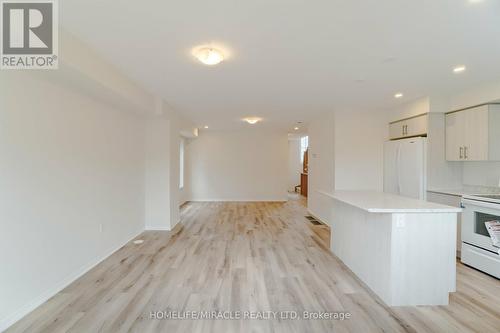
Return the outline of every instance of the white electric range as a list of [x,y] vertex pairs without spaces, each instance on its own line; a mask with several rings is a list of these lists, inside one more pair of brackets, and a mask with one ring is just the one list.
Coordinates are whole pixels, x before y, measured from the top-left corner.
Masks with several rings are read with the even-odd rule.
[[500,221],[500,195],[495,195],[467,195],[462,198],[462,203],[464,210],[462,217],[462,244],[461,261],[466,264],[493,276],[500,279],[500,248],[494,247],[485,225],[486,221]]

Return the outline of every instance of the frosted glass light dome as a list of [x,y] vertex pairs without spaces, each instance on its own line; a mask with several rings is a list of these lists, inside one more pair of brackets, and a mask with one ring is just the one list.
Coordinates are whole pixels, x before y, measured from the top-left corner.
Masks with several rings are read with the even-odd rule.
[[195,55],[197,59],[201,62],[206,65],[214,65],[218,64],[224,60],[224,57],[221,51],[217,50],[213,48],[207,48],[202,48],[198,50],[197,51]]

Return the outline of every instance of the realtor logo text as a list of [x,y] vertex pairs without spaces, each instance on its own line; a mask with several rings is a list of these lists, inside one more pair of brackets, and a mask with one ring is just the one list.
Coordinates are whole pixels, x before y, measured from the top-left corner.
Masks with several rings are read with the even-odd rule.
[[1,27],[1,35],[2,39],[0,68],[5,69],[58,69],[58,23],[57,0],[32,0],[30,1],[0,0],[0,4],[1,12],[0,16],[2,20]]

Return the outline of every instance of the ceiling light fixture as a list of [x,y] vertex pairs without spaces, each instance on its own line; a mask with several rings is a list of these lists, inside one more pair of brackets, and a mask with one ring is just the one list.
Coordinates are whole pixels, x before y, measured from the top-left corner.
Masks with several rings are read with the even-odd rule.
[[210,127],[206,125],[205,124],[204,129],[208,129]]
[[453,67],[453,72],[455,73],[459,73],[465,71],[466,69],[467,68],[463,65],[459,65],[461,66],[458,66],[454,68]]
[[402,98],[403,96],[403,94],[401,93],[397,93],[393,96],[396,98]]
[[224,60],[224,56],[222,52],[216,49],[209,47],[204,47],[195,51],[194,56],[201,62],[206,65],[216,65],[223,61]]
[[294,127],[294,130],[297,130],[295,131],[299,130],[299,127]]
[[258,122],[262,120],[261,118],[255,117],[247,117],[249,118],[244,118],[243,120],[252,125],[257,123]]

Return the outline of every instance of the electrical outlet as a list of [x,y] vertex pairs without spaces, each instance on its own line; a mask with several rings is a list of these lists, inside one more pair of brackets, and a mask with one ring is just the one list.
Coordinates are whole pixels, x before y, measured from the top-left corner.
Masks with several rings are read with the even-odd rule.
[[406,225],[405,220],[402,216],[397,216],[396,219],[396,227],[399,228],[405,228]]

